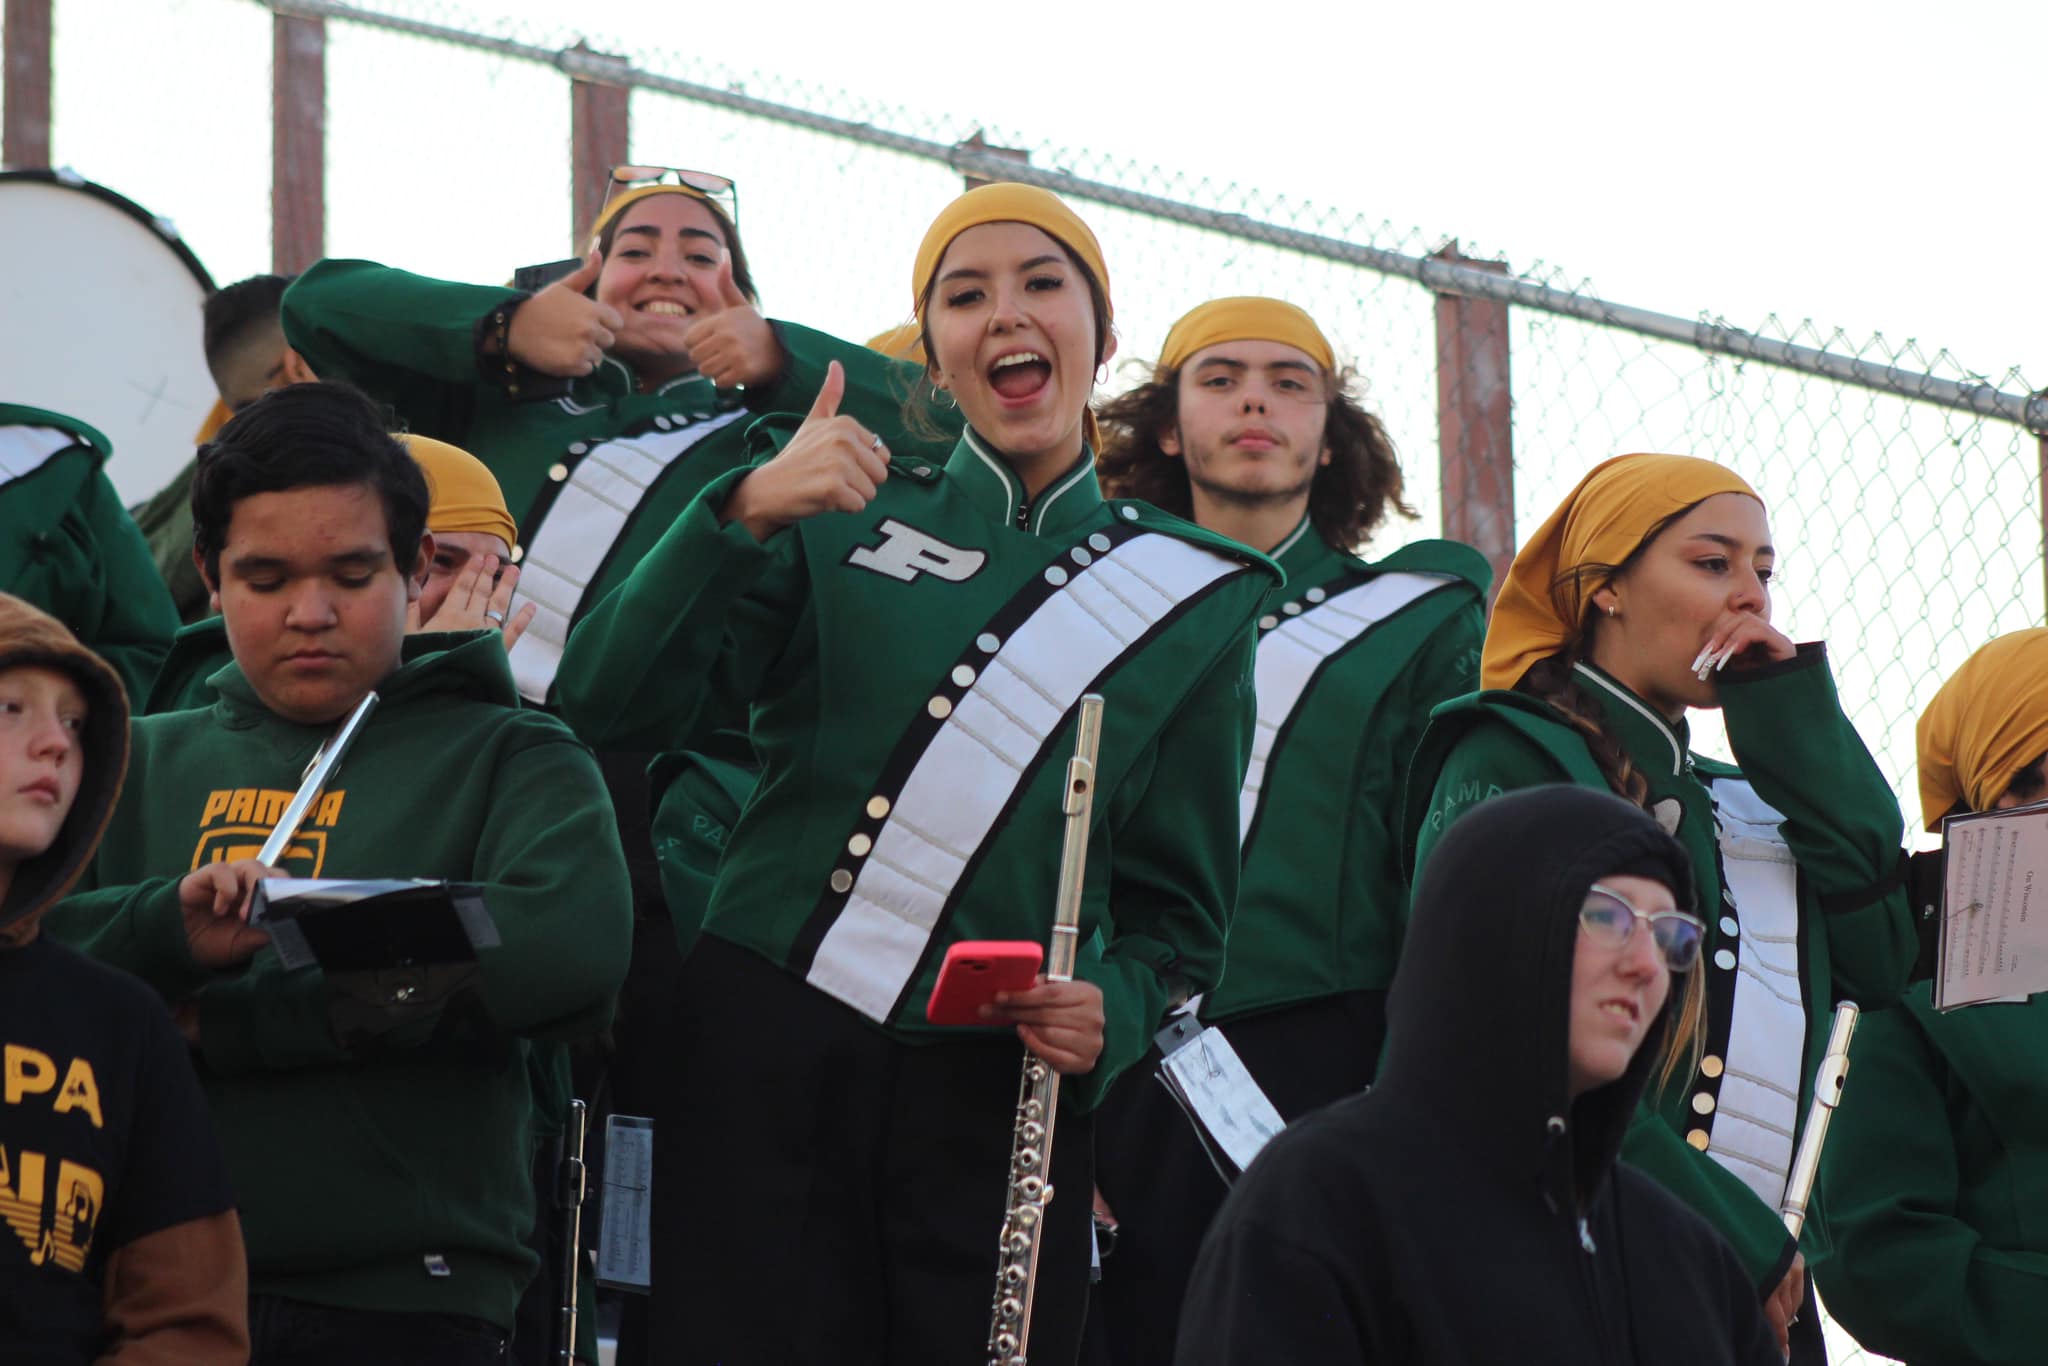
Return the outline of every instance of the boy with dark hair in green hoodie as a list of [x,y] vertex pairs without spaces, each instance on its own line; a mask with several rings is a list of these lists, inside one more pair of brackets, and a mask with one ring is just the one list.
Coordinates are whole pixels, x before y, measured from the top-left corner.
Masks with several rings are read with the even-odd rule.
[[243,1244],[221,1155],[185,1050],[161,1002],[135,980],[83,958],[38,932],[44,915],[91,858],[121,789],[128,748],[128,709],[116,674],[57,622],[16,597],[0,595],[0,1056],[0,1339],[6,1358],[48,1363],[241,1363],[248,1355]]
[[[528,1039],[578,1038],[604,1027],[626,965],[630,928],[626,876],[603,786],[591,754],[555,719],[520,707],[497,632],[405,636],[416,565],[432,552],[424,478],[366,398],[342,386],[309,383],[268,394],[227,425],[207,450],[194,479],[195,558],[220,603],[236,663],[217,677],[214,706],[137,721],[134,784],[115,815],[89,891],[64,903],[51,925],[96,955],[140,974],[172,1000],[204,1063],[203,1077],[240,1195],[249,1244],[252,1336],[258,1363],[499,1361],[535,1257],[521,1241],[535,1218],[528,1164],[534,1111],[525,1062]],[[451,983],[405,968],[332,976],[316,966],[287,970],[245,917],[250,890],[268,871],[253,859],[320,744],[373,688],[381,701],[282,857],[277,871],[310,878],[415,877],[479,884],[502,943],[479,950],[475,973]]]

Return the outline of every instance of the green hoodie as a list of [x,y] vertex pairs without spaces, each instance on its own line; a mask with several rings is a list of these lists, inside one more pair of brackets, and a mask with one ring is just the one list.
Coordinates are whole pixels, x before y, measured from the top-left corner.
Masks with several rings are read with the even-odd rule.
[[0,587],[49,612],[116,669],[130,697],[139,700],[146,692],[179,622],[146,543],[102,470],[112,448],[106,437],[77,419],[39,409],[0,402]]
[[149,981],[170,1000],[197,999],[206,1089],[242,1202],[253,1290],[349,1308],[466,1313],[507,1327],[535,1261],[521,1241],[535,1217],[530,1176],[534,1121],[525,1040],[583,1037],[605,1026],[630,948],[629,891],[611,813],[593,757],[555,719],[519,706],[499,642],[482,633],[411,637],[403,665],[380,686],[380,703],[280,865],[292,876],[439,878],[481,884],[503,945],[480,952],[481,980],[440,995],[409,980],[331,981],[316,967],[286,972],[268,947],[241,970],[213,974],[190,959],[176,899],[180,877],[206,862],[252,857],[329,728],[294,725],[264,708],[237,666],[223,672],[213,706],[137,720],[130,782],[83,888],[50,913],[48,931]]
[[[1808,645],[1792,660],[1731,673],[1718,683],[1726,730],[1741,769],[1692,755],[1684,721],[1670,722],[1607,674],[1581,662],[1577,678],[1648,785],[1650,808],[1686,847],[1694,868],[1696,905],[1708,928],[1699,967],[1706,992],[1705,1040],[1699,1069],[1650,1094],[1621,1154],[1698,1211],[1731,1243],[1762,1290],[1781,1280],[1796,1251],[1776,1208],[1836,1001],[1850,998],[1871,1009],[1897,999],[1918,947],[1903,886],[1902,820],[1895,797],[1840,706],[1822,646]],[[1505,791],[1556,781],[1607,788],[1580,733],[1542,701],[1517,693],[1489,691],[1439,707],[1412,763],[1407,822],[1418,870],[1445,829],[1469,806]],[[1824,1220],[1808,1221],[1802,1248],[1816,1267],[1830,1252]]]
[[326,260],[305,272],[284,295],[283,320],[287,338],[322,378],[347,380],[392,406],[410,430],[459,445],[485,462],[497,477],[520,532],[521,596],[542,609],[511,655],[521,695],[534,702],[548,701],[568,631],[634,568],[709,481],[748,460],[746,430],[753,415],[809,409],[834,358],[844,367],[847,387],[841,410],[884,436],[892,451],[943,457],[954,435],[928,442],[903,429],[902,410],[918,368],[790,322],[774,324],[786,358],[783,372],[771,383],[725,392],[694,372],[641,392],[633,371],[613,356],[582,380],[556,380],[522,370],[512,393],[501,363],[479,364],[476,340],[499,308],[526,297],[514,289],[440,281],[360,260]]

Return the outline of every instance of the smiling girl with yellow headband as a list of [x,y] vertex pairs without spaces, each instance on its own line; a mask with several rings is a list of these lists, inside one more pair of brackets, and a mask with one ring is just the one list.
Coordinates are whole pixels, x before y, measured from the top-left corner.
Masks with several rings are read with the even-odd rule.
[[[1923,980],[1909,988],[1897,1009],[1865,1015],[1855,1037],[1853,1074],[1831,1130],[1820,1190],[1837,1255],[1815,1269],[1831,1311],[1869,1350],[1907,1361],[2020,1362],[2038,1360],[2048,1336],[2048,1243],[2034,1195],[2048,1171],[2048,996],[1938,1013]],[[1919,781],[1924,828],[1938,832],[1946,816],[2038,803],[2048,794],[2048,629],[2034,628],[2001,636],[1979,649],[1945,683],[1919,719]]]
[[[1738,475],[1710,461],[1674,455],[1627,455],[1595,467],[1519,551],[1498,597],[1481,659],[1485,691],[1440,707],[1410,769],[1410,829],[1419,870],[1440,835],[1465,808],[1501,791],[1562,780],[1611,789],[1646,807],[1687,846],[1709,934],[1702,961],[1704,1033],[1690,1048],[1668,1049],[1662,1087],[1652,1091],[1622,1151],[1710,1221],[1738,1251],[1794,1361],[1825,1361],[1815,1313],[1802,1313],[1803,1259],[1777,1215],[1812,1082],[1804,1060],[1819,1057],[1835,999],[1879,1006],[1898,995],[1916,947],[1903,888],[1898,803],[1839,705],[1823,645],[1796,645],[1769,624],[1775,553],[1762,500]],[[1739,768],[1692,754],[1685,714],[1693,707],[1720,708]],[[1824,1221],[1809,1222],[1805,1246],[1817,1261],[1827,1250]]]
[[[1065,1075],[1030,1345],[1034,1365],[1074,1359],[1089,1268],[1090,1108],[1115,1076],[1139,1058],[1170,1002],[1215,984],[1237,878],[1237,793],[1251,737],[1252,618],[1279,572],[1259,555],[1141,504],[1104,499],[1095,478],[1088,406],[1097,367],[1111,354],[1109,273],[1095,236],[1070,208],[1043,191],[1005,184],[971,191],[940,212],[918,253],[910,287],[930,360],[924,380],[956,405],[970,426],[944,462],[911,458],[841,407],[836,373],[804,419],[761,431],[770,459],[712,482],[622,587],[580,627],[563,674],[566,713],[602,743],[685,745],[703,713],[746,702],[764,772],[728,842],[708,911],[676,992],[673,1066],[690,1106],[657,1125],[655,1181],[655,1355],[658,1360],[958,1362],[985,1358],[1016,1098],[1019,1041]],[[929,1025],[924,1008],[950,944],[979,940],[1045,942],[1054,906],[1071,717],[1084,690],[1107,698],[1076,979],[997,997],[978,1029]]]

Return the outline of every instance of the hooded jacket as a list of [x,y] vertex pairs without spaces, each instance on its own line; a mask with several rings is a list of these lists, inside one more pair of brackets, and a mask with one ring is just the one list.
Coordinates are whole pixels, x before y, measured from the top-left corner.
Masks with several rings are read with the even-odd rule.
[[[40,854],[14,865],[0,909],[0,1044],[7,1054],[9,1084],[0,1100],[0,1336],[8,1359],[47,1363],[241,1362],[247,1355],[243,1246],[226,1172],[186,1050],[161,1002],[138,980],[90,961],[39,933],[44,912],[71,886],[93,855],[120,794],[128,753],[128,708],[119,677],[62,625],[18,598],[0,594],[0,674],[22,667],[50,668],[73,679],[88,700],[80,786],[55,841]],[[19,755],[0,756],[0,777]]]
[[1606,794],[1553,785],[1489,801],[1450,829],[1426,870],[1389,1002],[1388,1045],[1374,1090],[1311,1115],[1274,1139],[1239,1183],[1205,1241],[1182,1315],[1178,1363],[1535,1363],[1780,1364],[1755,1292],[1732,1252],[1711,1228],[1645,1176],[1617,1160],[1621,1142],[1678,1008],[1679,980],[1622,1079],[1569,1099],[1568,1022],[1579,908],[1591,882],[1619,871],[1654,877],[1689,901],[1690,872],[1682,849],[1645,814]]

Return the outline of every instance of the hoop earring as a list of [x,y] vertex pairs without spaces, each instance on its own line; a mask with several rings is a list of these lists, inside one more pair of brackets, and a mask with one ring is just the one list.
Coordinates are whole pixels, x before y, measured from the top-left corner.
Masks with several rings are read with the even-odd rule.
[[948,389],[935,387],[934,390],[935,402],[947,410],[957,410],[958,406],[957,397]]
[[1105,385],[1108,377],[1109,367],[1106,360],[1098,364],[1095,374],[1095,384],[1099,387]]

